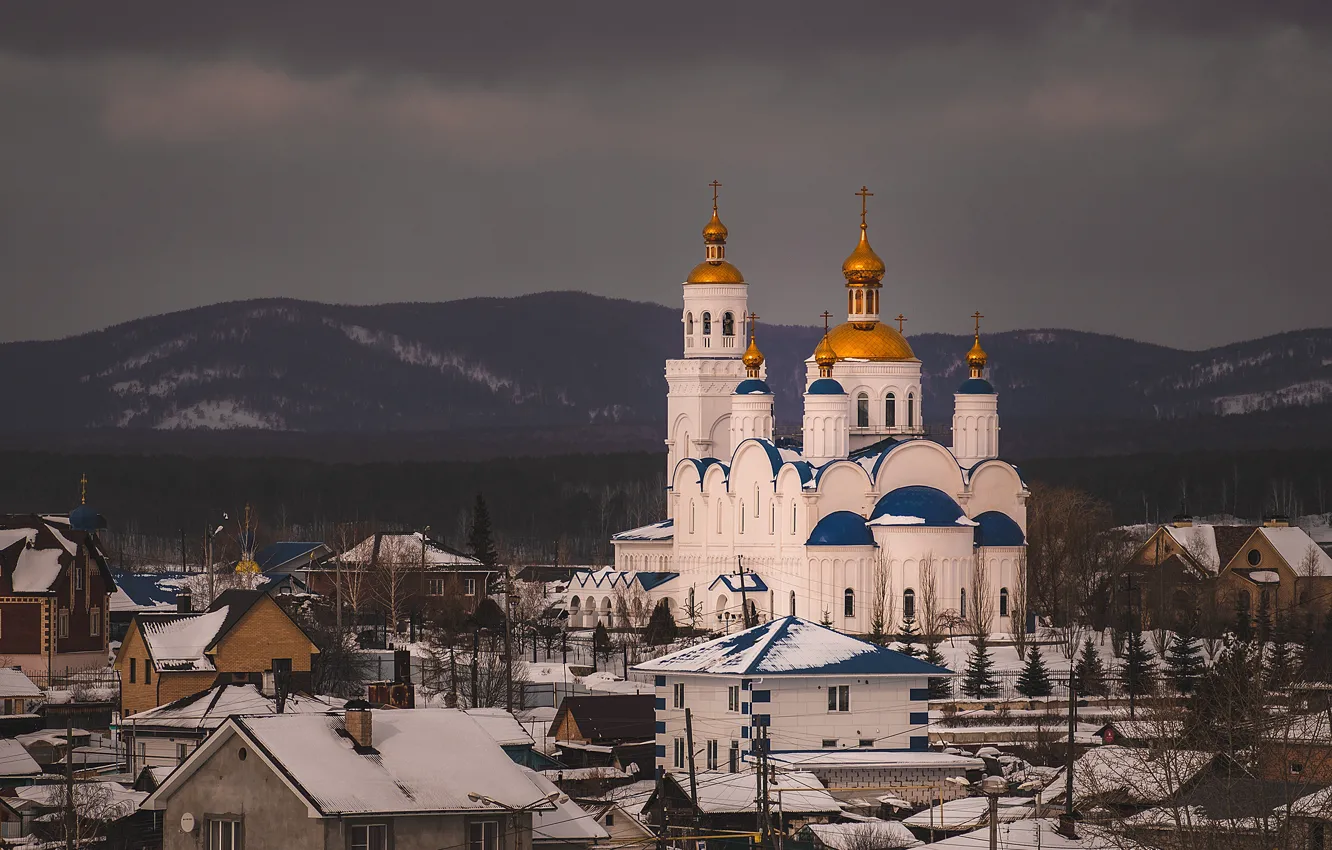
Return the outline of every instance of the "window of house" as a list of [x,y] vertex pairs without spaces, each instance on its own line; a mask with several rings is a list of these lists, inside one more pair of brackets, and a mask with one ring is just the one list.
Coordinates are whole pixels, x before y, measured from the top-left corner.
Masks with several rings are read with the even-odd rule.
[[855,598],[853,589],[847,588],[844,592],[844,616],[850,618],[855,616]]
[[1255,548],[1250,550],[1247,554],[1248,563],[1253,566],[1257,566],[1261,563],[1262,557],[1260,551]]
[[84,571],[76,566],[72,570],[74,581],[74,590],[77,592],[83,590],[85,582],[84,577]]
[[150,664],[145,659],[144,668],[143,684],[147,685],[151,684],[151,675],[152,669]]
[[464,594],[468,596],[472,596],[476,595],[477,585],[475,578],[465,578],[463,583],[464,585]]
[[1298,775],[1302,774],[1303,768],[1302,762],[1289,762],[1289,770],[1291,775]]
[[794,591],[791,591],[790,596],[790,616],[796,616],[796,595]]
[[776,517],[777,511],[777,506],[775,501],[770,502],[770,523],[769,534],[775,534],[775,532],[777,521]]
[[743,534],[745,529],[745,513],[743,500],[739,501],[738,520],[738,532]]
[[895,427],[896,415],[895,411],[896,403],[895,393],[889,392],[885,399],[885,425],[888,427]]
[[63,608],[58,611],[58,638],[69,638],[69,610]]
[[604,822],[607,827],[614,827],[614,816],[613,812],[607,812],[604,818]]
[[673,742],[673,764],[676,769],[683,769],[685,766],[686,755],[685,744],[685,739],[676,737]]
[[791,534],[797,534],[797,504],[793,499],[791,513]]
[[828,712],[849,712],[849,685],[839,685],[837,686],[829,686],[828,691]]
[[999,613],[1001,617],[1009,617],[1009,592],[1007,588],[1000,588],[999,603]]
[[739,772],[740,753],[739,742],[732,739],[729,752],[729,772],[734,773]]
[[858,747],[873,747],[875,744],[875,740],[871,738],[869,739],[861,738],[858,742]]
[[962,588],[960,591],[960,601],[959,614],[965,619],[967,612],[967,596],[966,589]]
[[388,824],[365,824],[351,826],[349,837],[350,850],[388,850]]
[[243,850],[243,821],[238,818],[210,818],[207,822],[207,850]]
[[1323,850],[1325,843],[1325,826],[1323,823],[1315,822],[1310,824],[1310,828],[1308,838],[1308,850]]
[[857,427],[864,428],[869,427],[869,398],[867,393],[863,392],[858,394],[856,404],[856,421]]
[[909,393],[907,397],[906,421],[907,427],[912,427],[916,426],[915,398],[913,393]]
[[499,821],[472,821],[469,825],[468,850],[498,850],[499,844]]
[[822,748],[837,748],[837,739],[822,739]]
[[904,591],[903,598],[903,616],[909,618],[914,617],[915,611],[915,591],[909,588]]
[[129,679],[130,683],[136,683],[137,679],[137,659],[131,657],[129,664]]
[[685,687],[684,683],[675,683],[673,686],[673,708],[685,708]]
[[99,636],[101,631],[101,625],[102,613],[100,609],[93,609],[90,611],[89,628],[89,634],[92,636]]
[[445,579],[438,577],[429,577],[426,582],[426,591],[428,595],[435,596],[440,596],[444,595],[444,591]]
[[177,762],[181,763],[188,758],[190,751],[189,744],[179,743],[176,746],[176,752]]
[[708,770],[717,770],[719,765],[719,748],[717,740],[708,740],[706,746],[706,762]]
[[728,686],[728,710],[734,712],[740,712],[740,686]]

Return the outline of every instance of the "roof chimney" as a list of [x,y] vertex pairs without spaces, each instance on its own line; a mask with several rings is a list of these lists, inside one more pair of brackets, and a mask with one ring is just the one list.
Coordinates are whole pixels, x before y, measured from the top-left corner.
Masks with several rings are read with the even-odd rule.
[[1264,518],[1263,526],[1268,527],[1289,527],[1289,519],[1286,515],[1280,514],[1273,514]]
[[344,728],[358,748],[373,749],[372,714],[369,703],[364,700],[349,700],[345,705]]
[[1075,840],[1079,838],[1076,831],[1077,817],[1076,813],[1063,812],[1059,815],[1057,832],[1064,837]]
[[187,590],[182,590],[177,594],[176,603],[177,613],[183,614],[192,612],[192,594]]

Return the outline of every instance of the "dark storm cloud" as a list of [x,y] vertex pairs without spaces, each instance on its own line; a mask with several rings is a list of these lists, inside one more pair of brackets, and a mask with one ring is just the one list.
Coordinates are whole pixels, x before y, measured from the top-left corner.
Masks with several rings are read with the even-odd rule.
[[416,300],[574,288],[676,304],[679,280],[696,259],[708,179],[721,178],[732,254],[753,284],[752,302],[769,320],[802,321],[839,302],[837,266],[854,241],[856,186],[872,185],[872,238],[890,267],[885,305],[913,317],[909,330],[956,329],[979,306],[995,327],[1066,326],[1113,332],[1179,345],[1201,345],[1332,321],[1325,222],[1332,219],[1332,63],[1327,46],[1332,4],[1203,2],[716,4],[126,4],[118,9],[51,3],[15,5],[0,12],[0,157],[18,166],[0,173],[0,272],[13,309],[0,314],[0,339],[61,335],[140,315],[231,298],[277,294],[336,301]]

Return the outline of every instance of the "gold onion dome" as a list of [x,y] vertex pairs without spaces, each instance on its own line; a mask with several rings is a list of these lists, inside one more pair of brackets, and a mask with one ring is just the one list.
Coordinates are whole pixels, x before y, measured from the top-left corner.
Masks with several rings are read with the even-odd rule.
[[830,369],[838,361],[838,356],[831,344],[829,338],[829,333],[825,333],[825,335],[816,348],[814,352],[814,360],[821,370],[826,369]]
[[714,206],[711,219],[705,227],[702,232],[705,243],[711,244],[724,243],[728,235],[728,230],[720,220],[718,216],[717,208]]
[[823,345],[830,345],[836,360],[858,360],[879,362],[913,360],[915,356],[908,342],[900,332],[881,322],[869,324],[848,322],[832,328],[815,352],[816,363]]
[[699,264],[690,272],[686,282],[692,284],[731,284],[746,283],[739,269],[725,260],[720,261],[705,261]]
[[755,338],[751,335],[748,347],[742,357],[742,362],[748,370],[758,370],[764,362],[764,356],[759,349],[756,344]]
[[969,367],[973,370],[983,370],[987,363],[987,355],[980,343],[978,334],[976,335],[974,344],[965,357]]

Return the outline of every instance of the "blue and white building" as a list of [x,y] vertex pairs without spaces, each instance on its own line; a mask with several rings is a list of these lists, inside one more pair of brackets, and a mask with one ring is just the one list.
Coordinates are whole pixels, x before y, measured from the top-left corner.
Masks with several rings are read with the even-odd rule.
[[809,771],[834,788],[919,787],[921,802],[958,787],[942,780],[983,767],[979,760],[928,751],[928,678],[953,675],[947,669],[801,619],[787,616],[637,665],[634,670],[654,675],[656,702],[656,765],[674,773],[688,769],[685,709],[690,711],[697,771],[748,772],[753,768],[753,743],[759,725],[766,726],[772,763],[785,771]]
[[[748,346],[743,346],[749,287],[737,267],[725,260],[726,228],[714,216],[704,231],[706,256],[683,283],[683,357],[667,361],[667,515],[663,521],[614,536],[615,571],[624,576],[650,572],[649,604],[665,598],[680,620],[727,630],[743,620],[741,594],[721,579],[743,568],[761,587],[743,598],[765,619],[793,616],[829,623],[842,632],[867,633],[881,604],[892,632],[906,616],[922,617],[922,595],[933,586],[936,617],[950,613],[999,633],[1014,630],[1012,596],[1025,561],[1027,488],[1015,466],[999,458],[998,394],[984,375],[988,357],[980,344],[978,314],[975,343],[965,356],[970,375],[955,392],[951,445],[930,438],[923,427],[921,365],[900,329],[879,320],[884,263],[869,246],[863,214],[859,245],[843,264],[848,321],[830,329],[805,363],[807,379],[800,441],[775,441],[772,395],[751,323]],[[592,583],[585,576],[570,585],[571,625],[590,627],[614,608],[603,577]]]

